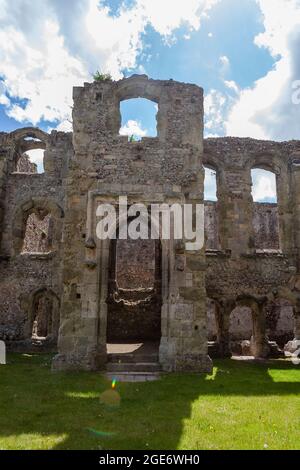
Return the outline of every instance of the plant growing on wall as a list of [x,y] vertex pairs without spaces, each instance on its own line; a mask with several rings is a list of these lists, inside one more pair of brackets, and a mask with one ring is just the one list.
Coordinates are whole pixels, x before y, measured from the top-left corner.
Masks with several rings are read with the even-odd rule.
[[95,81],[110,81],[112,80],[112,76],[108,73],[104,73],[100,72],[97,70],[93,75],[94,82]]

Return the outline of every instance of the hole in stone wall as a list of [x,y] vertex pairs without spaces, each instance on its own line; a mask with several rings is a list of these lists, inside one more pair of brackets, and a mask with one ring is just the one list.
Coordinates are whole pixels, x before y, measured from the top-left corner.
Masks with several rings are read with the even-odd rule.
[[257,168],[251,169],[252,185],[252,193],[253,201],[259,203],[271,203],[276,204],[277,202],[276,177],[275,173],[263,169]]
[[34,307],[34,311],[32,333],[32,338],[35,339],[39,338],[40,339],[44,339],[49,335],[52,330],[52,319],[53,301],[45,296],[39,296],[35,301]]
[[40,149],[35,149],[22,153],[17,160],[15,173],[19,173],[36,174],[36,173],[40,174],[44,173],[44,150]]
[[216,170],[206,167],[204,167],[205,172],[204,185],[204,200],[207,201],[217,201],[217,175]]
[[23,244],[22,253],[47,253],[51,251],[52,247],[52,243],[53,221],[50,213],[45,215],[34,212],[27,217],[25,234]]
[[108,290],[107,335],[108,343],[136,342],[158,342],[161,335],[161,245],[159,240],[122,240],[111,240],[110,257],[110,269]]
[[58,335],[59,323],[59,301],[53,292],[47,289],[43,289],[35,293],[32,304],[32,309],[30,315],[31,320],[30,327],[30,337],[34,340],[38,340],[39,344],[46,340],[56,344]]
[[45,146],[43,142],[39,139],[32,137],[26,137],[18,143],[18,147],[17,154],[15,162],[15,167],[14,172],[19,173],[36,174],[36,173],[40,174],[44,173],[44,160]]
[[205,172],[204,187],[204,194],[205,216],[205,230],[206,250],[217,250],[220,248],[219,239],[218,217],[217,202],[217,175],[216,170],[210,168],[204,167]]
[[279,221],[277,201],[276,178],[275,173],[260,168],[256,168],[251,170],[252,182],[252,195],[254,203],[253,218],[253,223],[255,243],[255,248],[258,250],[280,250],[279,227]]
[[140,98],[132,99],[121,101],[120,106],[121,118],[122,116],[121,122],[120,135],[128,136],[129,141],[138,141],[145,137],[157,137],[157,123],[156,116],[158,108],[156,103],[146,99]]

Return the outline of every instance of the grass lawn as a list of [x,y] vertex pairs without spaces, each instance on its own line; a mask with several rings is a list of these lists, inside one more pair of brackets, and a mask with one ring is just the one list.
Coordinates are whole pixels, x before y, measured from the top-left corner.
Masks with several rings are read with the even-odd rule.
[[[111,384],[98,373],[51,373],[50,366],[52,355],[33,355],[9,354],[7,366],[0,366],[0,449],[166,449],[295,449],[300,447],[300,367],[283,361],[274,361],[267,364],[257,364],[228,360],[216,361],[213,376],[168,374],[156,382],[117,384],[116,390],[120,394],[121,402],[119,408],[100,403],[99,396],[111,388]],[[94,434],[90,429],[98,431],[99,435]]]

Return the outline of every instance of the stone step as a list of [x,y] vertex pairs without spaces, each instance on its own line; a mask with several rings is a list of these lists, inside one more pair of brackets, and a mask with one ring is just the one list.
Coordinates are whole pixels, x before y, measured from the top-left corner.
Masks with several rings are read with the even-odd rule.
[[143,373],[150,372],[152,373],[161,371],[161,365],[157,362],[151,362],[147,363],[147,362],[124,363],[119,363],[109,362],[107,364],[107,371],[116,373],[121,372],[134,373],[139,372]]
[[107,372],[106,374],[106,378],[110,381],[114,379],[118,382],[142,382],[159,380],[161,376],[159,372],[123,372],[117,373]]
[[129,353],[121,354],[112,353],[108,354],[108,362],[115,363],[151,363],[158,362],[158,355],[157,353],[149,354],[137,354]]

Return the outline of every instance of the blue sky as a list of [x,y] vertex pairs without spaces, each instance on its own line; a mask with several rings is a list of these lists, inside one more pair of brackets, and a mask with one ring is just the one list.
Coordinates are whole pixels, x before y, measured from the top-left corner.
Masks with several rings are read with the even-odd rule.
[[[115,80],[136,73],[145,73],[152,78],[177,80],[197,84],[205,89],[205,136],[236,136],[278,140],[300,139],[300,105],[292,101],[293,86],[300,78],[300,0],[160,0],[73,0],[71,10],[69,0],[0,0],[0,131],[10,131],[19,127],[34,125],[48,131],[52,129],[71,130],[72,86],[91,80],[96,69],[110,73]],[[153,103],[142,100],[132,100],[122,104],[122,134],[155,135],[156,125],[155,119],[156,109]]]

